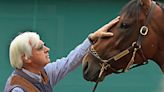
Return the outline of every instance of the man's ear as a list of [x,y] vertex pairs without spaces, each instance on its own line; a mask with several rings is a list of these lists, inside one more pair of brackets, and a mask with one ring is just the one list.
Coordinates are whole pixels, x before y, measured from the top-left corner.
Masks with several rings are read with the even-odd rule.
[[31,61],[26,55],[22,55],[22,57],[21,57],[24,63],[31,63]]

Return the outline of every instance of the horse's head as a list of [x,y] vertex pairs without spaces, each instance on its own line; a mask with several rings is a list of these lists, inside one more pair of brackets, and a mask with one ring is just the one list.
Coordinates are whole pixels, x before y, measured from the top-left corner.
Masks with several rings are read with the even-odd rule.
[[112,27],[109,31],[114,33],[114,36],[109,38],[99,38],[97,42],[91,46],[88,53],[86,55],[83,60],[83,75],[86,80],[91,81],[99,81],[103,80],[105,76],[112,73],[117,73],[121,71],[119,70],[123,70],[122,72],[126,71],[127,70],[134,64],[142,64],[148,60],[149,59],[154,59],[154,57],[156,53],[158,47],[157,46],[158,43],[156,34],[158,34],[154,31],[158,31],[160,30],[156,30],[160,27],[159,25],[160,21],[162,23],[160,19],[164,19],[161,8],[154,2],[150,0],[132,0],[127,4],[125,5],[120,13],[120,18],[119,23],[118,23]]

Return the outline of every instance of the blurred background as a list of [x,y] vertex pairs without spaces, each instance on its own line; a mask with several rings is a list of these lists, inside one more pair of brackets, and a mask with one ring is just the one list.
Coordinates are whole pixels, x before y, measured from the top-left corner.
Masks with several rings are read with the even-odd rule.
[[[27,30],[32,30],[40,34],[41,38],[51,50],[50,51],[50,56],[53,63],[57,59],[66,56],[69,52],[83,41],[88,35],[90,33],[95,31],[105,24],[107,23],[117,16],[118,16],[121,9],[129,0],[0,0],[0,60],[0,91],[2,92],[5,85],[6,80],[13,70],[10,65],[9,60],[9,47],[10,43],[14,37],[18,35],[18,34]],[[149,64],[132,70],[126,73],[117,75],[114,74],[110,76],[106,77],[106,79],[98,85],[96,92],[156,92],[164,92],[164,77],[159,67],[155,63],[150,60]],[[94,85],[94,83],[84,80],[82,74],[82,66],[67,75],[65,79],[59,82],[54,88],[54,92],[71,92],[75,91],[80,92],[91,92]]]

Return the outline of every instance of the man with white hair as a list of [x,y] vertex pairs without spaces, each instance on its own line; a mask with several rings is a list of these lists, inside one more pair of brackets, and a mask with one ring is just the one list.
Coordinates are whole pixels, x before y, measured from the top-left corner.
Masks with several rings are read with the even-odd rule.
[[10,62],[11,66],[15,69],[7,81],[4,91],[5,92],[53,92],[52,87],[62,79],[71,71],[81,64],[81,61],[83,57],[86,53],[91,44],[91,43],[95,43],[98,39],[100,37],[109,37],[113,35],[111,32],[107,32],[108,28],[109,29],[120,20],[119,19],[118,17],[90,35],[89,36],[85,41],[68,54],[68,56],[57,60],[54,62],[50,63],[49,52],[50,49],[44,45],[44,43],[40,38],[38,34],[34,32],[25,32],[19,35],[11,42],[10,46],[10,50],[9,54],[10,58]]

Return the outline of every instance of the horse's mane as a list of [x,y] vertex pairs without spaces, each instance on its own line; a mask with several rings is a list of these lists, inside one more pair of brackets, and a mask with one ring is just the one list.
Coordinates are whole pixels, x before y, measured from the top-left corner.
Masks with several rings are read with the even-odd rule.
[[159,5],[163,11],[164,13],[164,4],[160,2],[157,2],[157,5]]

